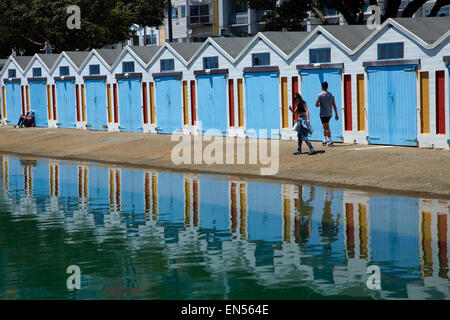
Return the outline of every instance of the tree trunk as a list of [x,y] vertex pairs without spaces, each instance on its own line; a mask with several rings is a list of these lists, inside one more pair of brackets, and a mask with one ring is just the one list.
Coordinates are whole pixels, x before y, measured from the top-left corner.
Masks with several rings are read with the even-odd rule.
[[402,17],[412,17],[417,10],[423,6],[427,1],[428,0],[415,0],[411,2],[410,2],[405,9],[402,14]]
[[325,17],[320,9],[314,5],[311,6],[312,9],[317,15],[323,24],[327,24],[327,21]]
[[435,4],[429,14],[428,17],[436,17],[439,11],[442,7],[450,4],[450,0],[437,0]]

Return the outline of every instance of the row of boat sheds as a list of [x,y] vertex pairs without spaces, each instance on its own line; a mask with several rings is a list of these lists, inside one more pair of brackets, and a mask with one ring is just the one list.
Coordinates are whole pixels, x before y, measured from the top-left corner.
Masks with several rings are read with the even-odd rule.
[[404,18],[389,19],[376,29],[364,25],[320,26],[309,32],[262,32],[253,37],[226,37],[208,38],[204,43],[167,43],[163,46],[127,47],[123,49],[94,49],[90,51],[67,51],[60,54],[37,54],[33,56],[10,56],[0,74],[2,89],[2,123],[13,125],[29,108],[35,112],[36,126],[43,127],[169,134],[173,133],[282,139],[296,139],[296,133],[292,128],[296,117],[289,111],[293,93],[299,92],[309,107],[313,131],[312,140],[322,140],[322,134],[319,109],[314,106],[323,81],[328,82],[330,92],[334,94],[340,118],[331,122],[332,140],[350,143],[429,147],[449,149],[449,119],[450,17]]

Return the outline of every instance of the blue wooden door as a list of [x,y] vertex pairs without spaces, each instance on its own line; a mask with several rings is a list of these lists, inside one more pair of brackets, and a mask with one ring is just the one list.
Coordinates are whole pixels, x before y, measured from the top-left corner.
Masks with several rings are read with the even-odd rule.
[[60,128],[76,128],[76,111],[75,88],[75,83],[72,81],[56,81],[57,108],[57,120]]
[[369,109],[368,113],[369,123],[369,143],[374,144],[409,146],[417,146],[417,113],[416,90],[416,79],[415,66],[409,65],[404,66],[372,67],[367,69],[368,77],[368,89]]
[[333,116],[329,123],[333,141],[341,142],[343,138],[342,134],[341,93],[341,69],[321,69],[319,70],[304,70],[300,72],[302,81],[301,88],[301,94],[307,105],[310,115],[310,124],[313,129],[313,133],[310,139],[313,140],[323,140],[323,126],[320,117],[320,108],[315,106],[318,94],[322,91],[321,83],[328,82],[328,90],[335,98],[336,105],[339,116],[339,120],[335,121],[335,113],[333,108]]
[[[218,75],[202,75],[197,77],[198,89],[198,119],[202,124],[202,133],[209,135],[226,135],[228,124],[227,118],[226,89],[226,77],[223,73]],[[214,129],[216,132],[205,133],[209,129]]]
[[[279,84],[278,73],[268,72],[270,73],[249,73],[245,75],[245,82],[246,120],[245,118],[247,137],[275,138],[280,138],[280,113],[279,90]],[[271,136],[271,130],[275,130],[275,135]],[[265,133],[258,131],[260,130],[265,130]]]
[[141,89],[141,83],[140,79],[121,79],[118,81],[119,91],[119,101],[120,123],[120,131],[127,132],[138,132],[142,131],[143,121],[142,112]]
[[29,83],[30,91],[30,108],[34,111],[35,115],[35,125],[38,127],[48,127],[48,115],[47,102],[47,98],[46,81],[34,81]]
[[156,118],[158,130],[159,133],[167,134],[171,134],[176,130],[180,130],[182,127],[182,110],[181,87],[181,80],[177,77],[162,77],[160,78],[155,78],[156,88]]
[[22,116],[21,96],[21,92],[20,83],[16,82],[8,82],[5,84],[6,88],[6,99],[7,111],[6,118],[10,123],[15,125],[18,121],[21,114]]
[[88,128],[94,130],[104,130],[107,123],[107,113],[106,90],[106,85],[104,80],[85,80],[86,94],[86,98],[87,120]]

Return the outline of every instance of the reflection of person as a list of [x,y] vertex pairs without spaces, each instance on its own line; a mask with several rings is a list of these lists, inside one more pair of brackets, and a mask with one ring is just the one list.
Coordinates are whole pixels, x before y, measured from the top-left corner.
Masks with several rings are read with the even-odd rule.
[[44,46],[45,47],[40,50],[45,52],[45,54],[52,54],[52,52],[53,48],[49,42],[50,41],[45,41]]
[[314,198],[314,187],[311,187],[311,193],[310,200],[306,201],[304,199],[303,190],[303,186],[298,186],[298,199],[295,199],[295,206],[297,213],[295,217],[295,229],[294,234],[296,243],[303,243],[307,241],[307,239],[311,237],[312,233],[312,220],[313,208],[310,203]]
[[329,197],[329,190],[326,190],[325,193],[324,205],[322,219],[321,232],[321,236],[329,241],[330,243],[336,241],[339,231],[339,223],[340,215],[337,213],[336,222],[331,211],[331,207],[333,198],[331,193],[331,200]]
[[304,140],[310,150],[308,154],[311,155],[315,154],[315,151],[309,140],[308,135],[312,134],[311,133],[310,122],[309,110],[308,110],[306,102],[304,101],[299,93],[295,93],[293,97],[294,99],[295,108],[289,107],[290,111],[299,115],[297,122],[298,149],[293,155],[298,155],[302,153],[301,151],[302,147],[302,143]]
[[322,86],[322,92],[318,94],[318,97],[316,103],[316,107],[320,107],[320,117],[323,125],[324,133],[323,143],[324,147],[327,143],[327,137],[329,140],[328,146],[333,146],[333,142],[331,137],[331,133],[329,125],[329,122],[332,116],[332,108],[334,108],[336,121],[340,120],[339,119],[337,109],[334,96],[328,91],[328,83],[323,81]]
[[30,127],[34,125],[35,115],[34,117],[34,113],[32,110],[28,110],[25,116],[21,115],[17,124],[15,127],[16,128],[25,126],[26,127]]

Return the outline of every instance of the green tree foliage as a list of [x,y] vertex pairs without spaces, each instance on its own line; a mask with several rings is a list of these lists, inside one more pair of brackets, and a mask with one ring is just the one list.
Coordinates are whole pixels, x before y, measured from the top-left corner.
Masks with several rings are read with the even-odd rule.
[[308,15],[305,9],[301,8],[308,8],[308,0],[289,0],[282,5],[270,11],[264,16],[263,16],[261,21],[266,23],[263,26],[264,31],[278,31],[282,30],[293,31],[304,31],[305,26],[304,22]]
[[[83,0],[0,0],[0,55],[5,57],[11,54],[11,49],[30,55],[40,51],[45,40],[49,40],[57,52],[65,50],[84,50],[102,47],[106,45],[121,42],[130,37],[130,26],[134,23],[151,26],[159,26],[163,23],[164,9],[166,0]],[[71,30],[67,28],[67,20],[70,15],[66,11],[66,7],[70,5],[78,5],[81,9],[81,30],[75,29]]]

